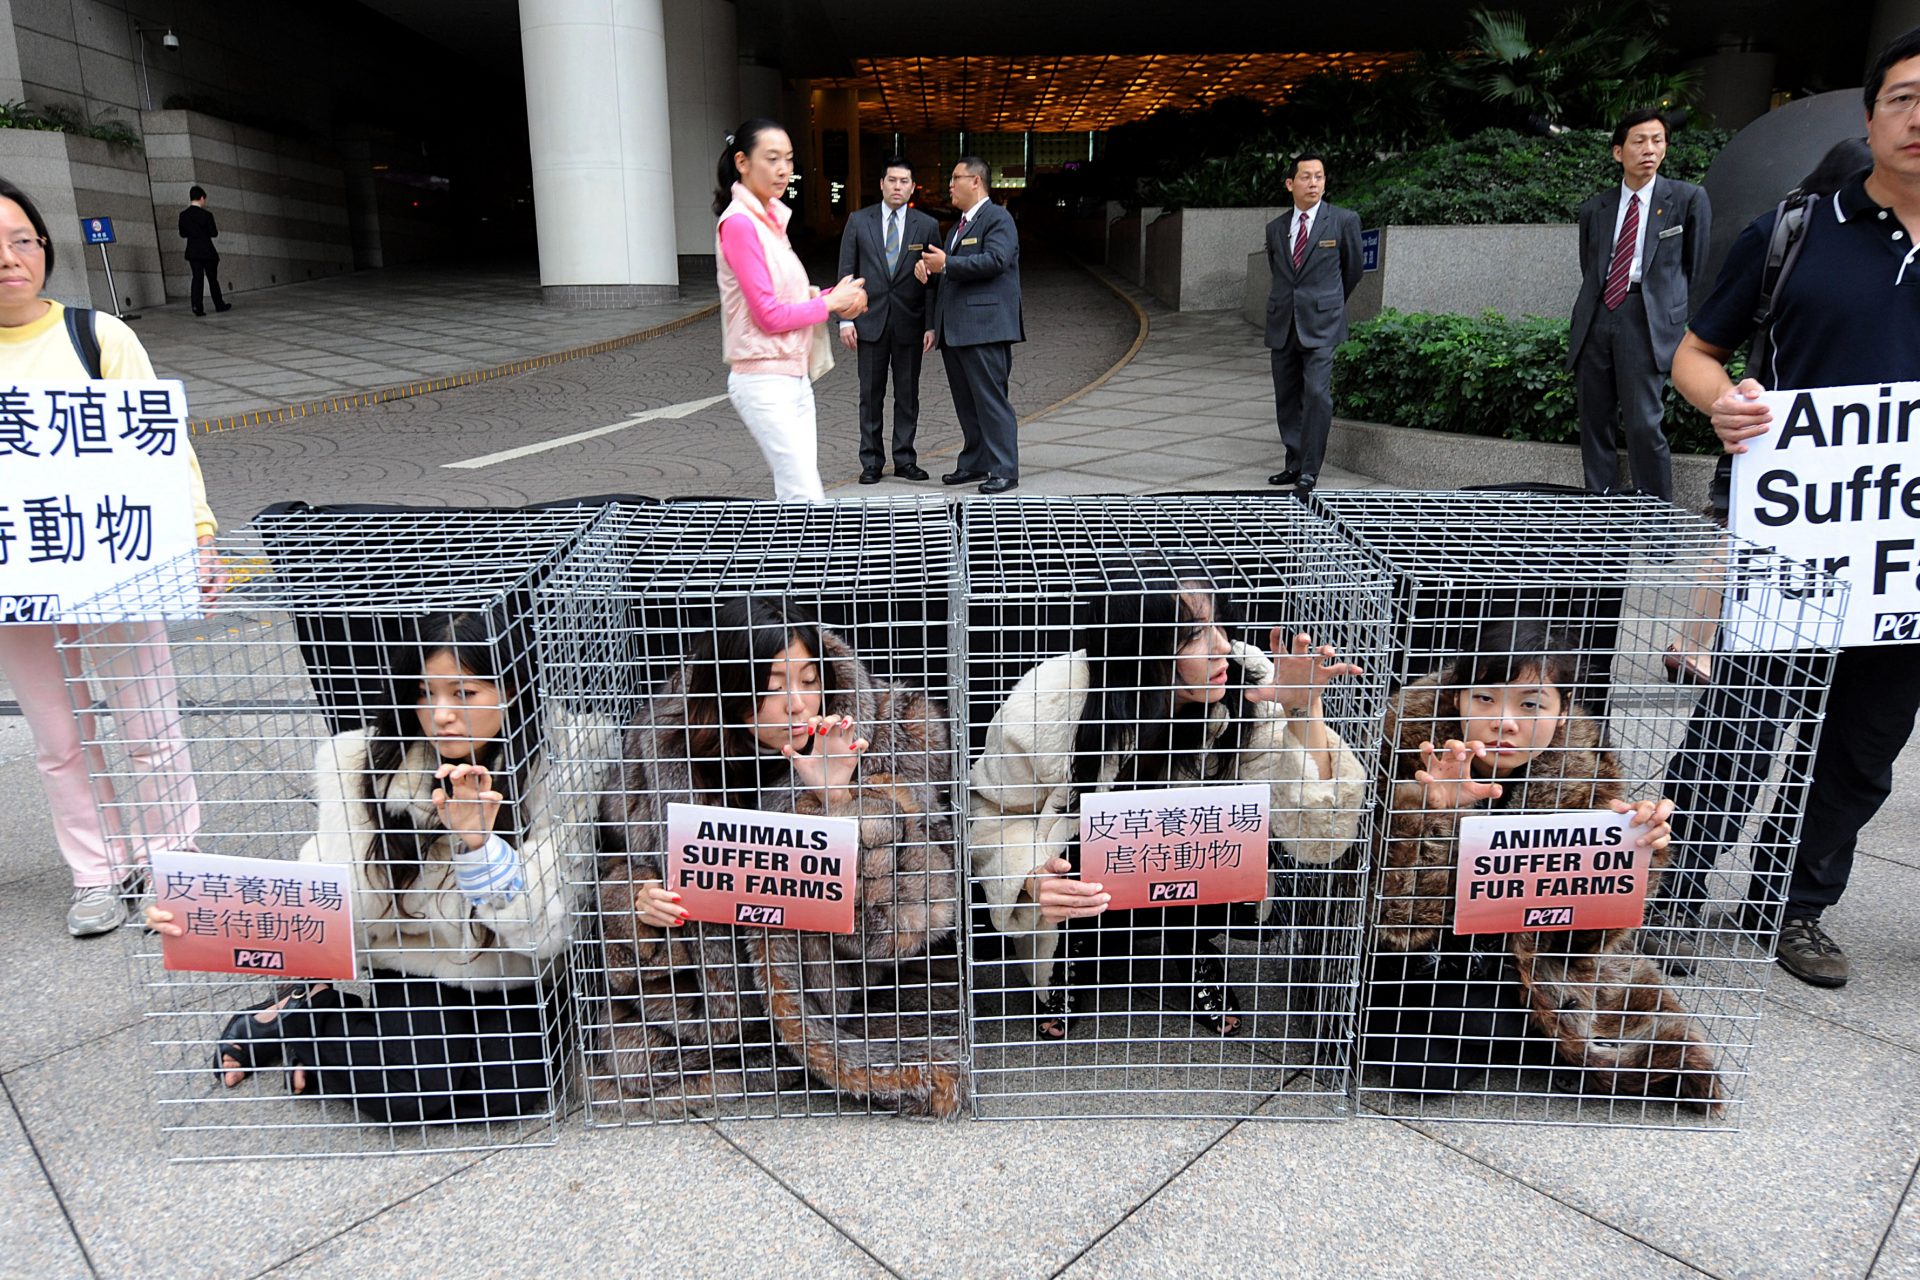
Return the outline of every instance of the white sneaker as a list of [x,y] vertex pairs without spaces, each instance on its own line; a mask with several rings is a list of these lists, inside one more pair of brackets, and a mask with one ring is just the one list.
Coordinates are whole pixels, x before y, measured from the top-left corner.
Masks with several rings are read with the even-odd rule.
[[93,936],[114,931],[127,921],[127,908],[118,885],[102,885],[75,889],[66,918],[67,929],[73,937]]

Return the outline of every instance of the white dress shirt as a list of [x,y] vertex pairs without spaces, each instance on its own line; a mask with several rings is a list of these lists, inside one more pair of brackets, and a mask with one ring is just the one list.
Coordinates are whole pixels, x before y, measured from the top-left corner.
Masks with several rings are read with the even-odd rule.
[[1610,266],[1627,210],[1629,197],[1638,195],[1640,203],[1638,225],[1629,275],[1630,283],[1641,282],[1645,240],[1652,210],[1649,206],[1654,181],[1650,181],[1637,192],[1622,182],[1621,195],[1617,205],[1613,233],[1609,241],[1608,255],[1605,265]]
[[1322,202],[1317,202],[1312,206],[1304,210],[1296,208],[1288,227],[1287,252],[1291,259],[1294,244],[1298,243],[1303,222],[1307,231],[1307,245],[1310,249],[1312,242],[1312,227],[1317,218],[1318,211]]

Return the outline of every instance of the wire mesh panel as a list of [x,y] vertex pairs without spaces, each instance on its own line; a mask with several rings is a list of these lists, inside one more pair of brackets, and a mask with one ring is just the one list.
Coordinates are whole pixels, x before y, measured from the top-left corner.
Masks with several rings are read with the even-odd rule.
[[[214,559],[183,558],[82,607],[63,641],[75,704],[82,709],[103,816],[132,893],[157,897],[180,941],[126,929],[153,1057],[152,1095],[174,1159],[350,1154],[488,1147],[553,1141],[569,1083],[564,967],[571,910],[565,843],[583,833],[557,809],[550,762],[595,735],[593,725],[538,703],[531,612],[535,587],[599,513],[576,510],[265,515],[217,544],[226,585],[201,618],[173,623],[120,621],[153,615],[167,582],[204,575]],[[340,898],[351,900],[357,956],[353,981],[321,983],[166,968],[162,948],[217,944],[268,975],[302,942],[325,943],[327,921],[299,879],[250,864],[214,863],[205,874],[143,874],[149,860],[188,852],[341,867]],[[184,743],[184,755],[155,770],[156,742]]]
[[953,666],[948,621],[958,568],[952,519],[940,500],[904,499],[818,505],[694,502],[632,511],[597,528],[543,594],[540,628],[549,695],[627,726],[617,751],[570,759],[562,785],[574,810],[598,813],[600,857],[575,860],[575,878],[592,889],[577,936],[575,968],[590,1122],[602,1126],[706,1116],[756,1117],[863,1113],[956,1114],[964,1102],[967,1070],[958,957],[957,749],[952,718]]
[[1538,1122],[1693,1125],[1736,1121],[1846,600],[1844,583],[1731,538],[1718,527],[1655,499],[1484,492],[1348,492],[1321,494],[1316,503],[1394,576],[1394,687],[1381,755],[1368,987],[1362,1033],[1363,1103],[1388,1115]]
[[976,1109],[979,1116],[1333,1116],[1348,1111],[1370,811],[1365,763],[1375,753],[1384,695],[1386,577],[1290,497],[1030,499],[966,505],[966,676],[972,762],[967,840],[972,909],[969,937]]

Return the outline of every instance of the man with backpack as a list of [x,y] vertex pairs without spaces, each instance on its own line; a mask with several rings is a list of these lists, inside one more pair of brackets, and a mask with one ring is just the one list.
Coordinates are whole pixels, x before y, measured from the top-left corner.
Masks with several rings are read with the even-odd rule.
[[[1920,28],[1892,41],[1868,74],[1863,93],[1871,168],[1844,181],[1832,194],[1788,201],[1744,229],[1673,359],[1672,381],[1685,398],[1707,415],[1729,456],[1772,427],[1770,410],[1756,399],[1764,390],[1893,383],[1920,376],[1920,123]],[[1823,732],[1813,762],[1803,826],[1787,890],[1777,960],[1793,975],[1816,986],[1838,987],[1851,976],[1848,958],[1821,926],[1822,911],[1840,901],[1850,876],[1858,834],[1891,793],[1894,762],[1910,737],[1920,702],[1920,644],[1843,649],[1835,661]],[[1738,816],[1728,784],[1686,778],[1677,760],[1673,776],[1692,785],[1700,800],[1681,799],[1681,808]],[[1748,337],[1755,337],[1756,368],[1736,387],[1724,364]],[[1706,749],[1702,761],[1721,751],[1753,753],[1753,743]],[[1723,505],[1729,460],[1724,458],[1715,503]],[[1715,682],[1732,687],[1736,673],[1726,673]]]

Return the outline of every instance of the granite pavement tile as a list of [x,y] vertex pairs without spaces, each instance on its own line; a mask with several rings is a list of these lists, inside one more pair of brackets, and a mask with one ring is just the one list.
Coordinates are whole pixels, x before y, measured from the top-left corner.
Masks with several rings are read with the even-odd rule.
[[1723,1275],[1862,1275],[1888,1226],[1920,1152],[1920,1055],[1775,1005],[1759,1024],[1760,1042],[1751,1056],[1740,1131],[1664,1132],[1609,1127],[1548,1129],[1520,1125],[1409,1123],[1481,1162],[1704,1269]]
[[1910,1188],[1881,1247],[1870,1274],[1873,1280],[1915,1280],[1920,1277],[1920,1200],[1913,1188],[1920,1183],[1910,1182]]
[[92,1272],[33,1149],[7,1100],[0,1096],[0,1201],[7,1209],[0,1221],[0,1270],[11,1275],[51,1279],[91,1276]]
[[1770,1001],[1887,1039],[1920,1053],[1920,934],[1913,928],[1913,904],[1920,899],[1920,870],[1871,856],[1857,856],[1846,897],[1823,914],[1822,924],[1848,954],[1853,974],[1845,987],[1830,990],[1809,986],[1776,967],[1767,988]]

